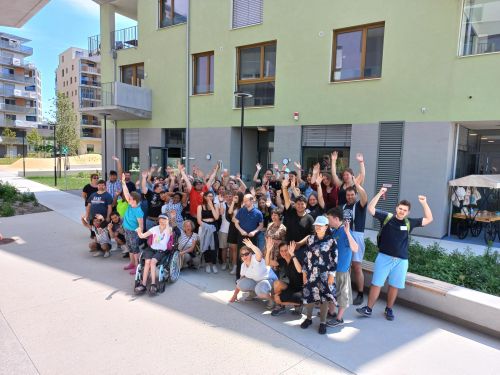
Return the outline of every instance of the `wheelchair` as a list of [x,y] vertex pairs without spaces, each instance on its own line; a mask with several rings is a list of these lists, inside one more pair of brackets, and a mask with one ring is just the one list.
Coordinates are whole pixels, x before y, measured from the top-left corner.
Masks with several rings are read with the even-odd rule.
[[[150,282],[157,285],[157,289],[159,293],[163,293],[167,283],[174,283],[179,279],[180,273],[180,255],[177,244],[177,240],[178,236],[176,231],[174,231],[174,240],[172,246],[166,250],[166,254],[161,261],[157,263],[156,268],[157,280]],[[145,265],[145,261],[142,250],[139,257],[139,264],[136,270],[134,288],[138,287],[142,283],[143,272]]]

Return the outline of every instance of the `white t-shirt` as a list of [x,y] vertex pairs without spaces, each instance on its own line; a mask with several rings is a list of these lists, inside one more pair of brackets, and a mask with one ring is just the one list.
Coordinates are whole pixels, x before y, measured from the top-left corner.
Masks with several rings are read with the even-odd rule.
[[260,262],[256,260],[255,254],[252,254],[251,258],[251,262],[249,266],[244,263],[241,264],[241,271],[240,273],[241,277],[245,276],[245,277],[253,280],[257,282],[268,279],[269,277],[270,267],[266,265],[265,258],[264,260],[263,256]]
[[168,227],[166,227],[164,231],[160,233],[160,225],[152,227],[149,231],[149,232],[153,238],[152,237],[151,249],[156,250],[165,251],[170,238],[170,231]]
[[219,232],[226,233],[228,233],[230,225],[230,223],[226,218],[226,211],[227,207],[225,203],[223,201],[222,205],[223,209],[221,226],[219,230]]

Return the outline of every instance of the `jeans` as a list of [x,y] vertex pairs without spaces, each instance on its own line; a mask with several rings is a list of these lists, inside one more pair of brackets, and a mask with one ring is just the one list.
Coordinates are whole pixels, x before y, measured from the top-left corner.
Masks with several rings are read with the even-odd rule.
[[268,295],[271,293],[274,281],[276,281],[277,277],[271,269],[269,272],[269,278],[258,282],[254,280],[247,278],[242,278],[237,281],[237,286],[240,290],[244,292],[253,291],[255,292],[257,296],[264,295]]

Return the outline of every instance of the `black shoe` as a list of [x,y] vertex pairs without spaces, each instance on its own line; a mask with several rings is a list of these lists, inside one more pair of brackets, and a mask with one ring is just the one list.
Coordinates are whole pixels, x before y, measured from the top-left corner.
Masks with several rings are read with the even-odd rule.
[[393,313],[392,308],[390,308],[386,307],[385,310],[384,314],[385,314],[386,319],[390,321],[393,321],[395,317]]
[[354,305],[361,305],[363,302],[363,295],[362,293],[358,293],[357,297],[354,299],[353,304]]
[[310,319],[306,319],[301,323],[300,327],[303,329],[307,329],[312,323],[312,320]]
[[356,310],[358,313],[364,316],[371,317],[372,313],[372,309],[367,306],[363,306],[365,307],[357,308]]
[[336,319],[332,319],[328,321],[327,321],[326,325],[329,327],[335,327],[340,326],[344,324],[344,320],[342,319],[340,320]]
[[158,290],[157,291],[157,287],[156,284],[152,284],[150,285],[149,294],[150,296],[154,296],[156,295]]
[[325,323],[321,323],[319,326],[318,333],[321,334],[326,334],[327,330],[326,328],[326,324]]
[[134,290],[135,294],[139,295],[145,293],[147,289],[147,287],[141,284],[137,286]]
[[271,315],[274,316],[278,316],[283,314],[286,313],[286,309],[285,306],[277,306],[272,310]]
[[129,253],[127,252],[128,253],[124,253],[122,257],[123,258],[129,258]]

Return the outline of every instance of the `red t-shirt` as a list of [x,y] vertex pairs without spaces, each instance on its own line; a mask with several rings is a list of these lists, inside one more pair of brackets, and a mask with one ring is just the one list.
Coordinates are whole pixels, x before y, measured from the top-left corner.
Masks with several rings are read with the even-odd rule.
[[189,194],[190,200],[190,206],[189,211],[191,216],[195,218],[197,217],[197,210],[198,206],[202,204],[203,200],[203,193],[207,192],[208,190],[207,186],[205,185],[204,185],[201,191],[197,191],[194,187],[192,187]]

